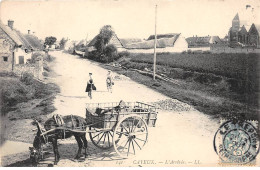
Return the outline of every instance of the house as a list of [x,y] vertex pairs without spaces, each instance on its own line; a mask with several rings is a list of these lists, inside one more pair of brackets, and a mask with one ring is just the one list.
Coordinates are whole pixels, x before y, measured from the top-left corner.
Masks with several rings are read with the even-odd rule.
[[[159,34],[157,35],[156,50],[158,52],[179,52],[186,51],[188,47],[188,45],[185,39],[181,34],[182,33],[173,33],[169,34]],[[154,40],[155,36],[154,35],[150,35],[146,41],[138,42],[130,44],[126,44],[125,49],[126,47],[127,51],[135,53],[153,53],[154,51]]]
[[[118,52],[125,51],[125,47],[123,45],[121,41],[117,36],[115,33],[113,33],[111,38],[109,42],[108,43],[108,44],[112,44],[116,47]],[[95,49],[94,44],[96,43],[98,36],[98,35],[96,36],[91,40],[87,46],[87,50],[90,51],[96,50]]]
[[25,64],[31,57],[33,52],[38,50],[42,50],[43,49],[43,45],[41,41],[35,36],[34,35],[30,35],[30,31],[28,35],[23,34],[19,31],[15,29],[14,30],[13,24],[14,26],[14,21],[10,20],[8,20],[8,26],[4,25],[0,20],[0,71],[14,71],[15,66],[21,64]]
[[188,42],[188,47],[191,48],[196,48],[209,47],[213,44],[221,44],[223,43],[219,37],[217,36],[202,36],[204,37],[192,36],[194,37],[190,37],[186,38],[187,44]]
[[259,35],[260,31],[260,27],[256,26],[253,22],[251,25],[246,21],[241,21],[239,17],[238,12],[233,19],[232,21],[232,25],[229,30],[228,34],[229,44],[230,47],[248,47],[259,48],[260,40]]

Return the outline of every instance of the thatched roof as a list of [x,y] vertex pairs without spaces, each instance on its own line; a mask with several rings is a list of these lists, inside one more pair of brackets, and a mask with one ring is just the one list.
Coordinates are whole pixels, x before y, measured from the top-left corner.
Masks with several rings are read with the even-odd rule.
[[12,39],[17,46],[22,46],[23,44],[19,37],[14,30],[13,30],[9,27],[3,24],[1,20],[0,22],[0,28]]
[[19,31],[15,29],[11,29],[9,26],[5,26],[2,22],[0,22],[0,26],[5,33],[18,45],[16,46],[21,46],[22,49],[26,49],[31,50],[31,49],[36,50],[42,50],[43,48],[43,44],[36,36],[29,34],[24,34]]
[[[95,42],[96,43],[98,35],[96,35],[89,43],[87,46],[87,47],[91,47],[94,46]],[[113,34],[111,39],[113,39],[113,37],[118,41],[120,45],[124,47],[123,43],[121,41],[117,36],[115,33]]]
[[23,34],[25,38],[29,43],[34,50],[38,49],[36,50],[42,50],[43,48],[43,41],[41,40],[37,37],[33,35],[29,34]]
[[217,43],[222,43],[221,39],[217,36],[207,36],[203,37],[190,37],[186,38],[186,42],[187,41],[189,45],[194,45],[205,44],[203,45]]
[[142,39],[138,38],[120,38],[120,40],[125,47],[127,44],[131,44],[135,43],[142,42]]
[[[178,38],[179,38],[180,34],[171,34],[175,36],[171,36],[171,38],[165,38],[161,37],[158,39],[157,40],[156,47],[159,48],[171,47],[175,45],[174,44]],[[150,49],[154,48],[154,39],[150,39],[152,40],[149,40],[142,42],[130,44],[127,44],[126,47],[128,49]],[[150,36],[148,39],[153,37]]]
[[[167,34],[157,34],[157,39],[166,38],[173,38],[180,35],[179,33],[169,33]],[[155,39],[155,35],[150,35],[148,39],[146,40],[151,40]]]

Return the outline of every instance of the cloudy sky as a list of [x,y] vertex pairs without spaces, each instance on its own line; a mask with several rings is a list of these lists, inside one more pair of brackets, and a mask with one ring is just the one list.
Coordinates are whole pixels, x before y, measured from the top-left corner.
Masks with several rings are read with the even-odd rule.
[[14,27],[25,33],[29,29],[36,35],[42,39],[50,35],[55,36],[59,39],[62,37],[68,37],[75,40],[86,39],[91,39],[97,34],[102,26],[107,24],[112,25],[117,35],[121,38],[148,38],[149,35],[154,34],[155,8],[155,4],[158,4],[157,13],[157,33],[161,34],[166,33],[181,33],[185,37],[196,35],[200,36],[213,35],[218,35],[222,37],[226,35],[233,19],[238,11],[241,20],[245,20],[250,24],[253,22],[260,25],[260,0],[83,0],[62,0],[58,1],[54,0],[39,0],[35,1],[25,0],[2,0],[0,8],[0,17],[3,23],[7,24],[8,19],[14,20]]

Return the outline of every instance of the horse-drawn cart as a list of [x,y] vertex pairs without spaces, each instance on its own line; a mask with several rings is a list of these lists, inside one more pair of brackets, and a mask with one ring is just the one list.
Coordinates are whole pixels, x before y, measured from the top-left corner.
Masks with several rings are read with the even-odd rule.
[[87,146],[86,133],[89,133],[90,139],[95,146],[102,149],[108,149],[114,147],[115,151],[122,157],[126,158],[137,154],[146,145],[148,138],[148,127],[154,127],[157,119],[157,115],[156,108],[152,105],[147,104],[140,102],[130,102],[126,103],[121,101],[118,103],[103,103],[87,104],[86,109],[86,118],[74,115],[61,116],[55,115],[46,121],[43,128],[37,120],[36,123],[38,130],[33,143],[33,147],[30,148],[31,153],[30,157],[34,163],[39,162],[39,159],[43,159],[43,149],[45,144],[52,142],[55,158],[55,165],[59,160],[60,156],[58,151],[57,140],[68,138],[74,135],[78,144],[79,148],[78,152],[75,158],[79,158],[81,154],[81,149],[85,147],[85,158],[86,156],[86,150]]
[[127,157],[132,155],[136,155],[137,152],[142,149],[147,142],[148,136],[148,127],[154,127],[157,119],[157,115],[156,108],[151,105],[139,102],[135,102],[131,103],[119,102],[121,103],[105,103],[87,104],[86,113],[86,120],[89,127],[89,135],[92,142],[96,147],[103,149],[108,149],[114,147],[115,151],[122,157]]

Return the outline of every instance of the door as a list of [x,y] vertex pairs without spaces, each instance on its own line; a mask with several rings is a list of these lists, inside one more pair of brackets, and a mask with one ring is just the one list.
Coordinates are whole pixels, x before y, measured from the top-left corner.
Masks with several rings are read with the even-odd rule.
[[19,56],[19,64],[24,64],[24,56]]

